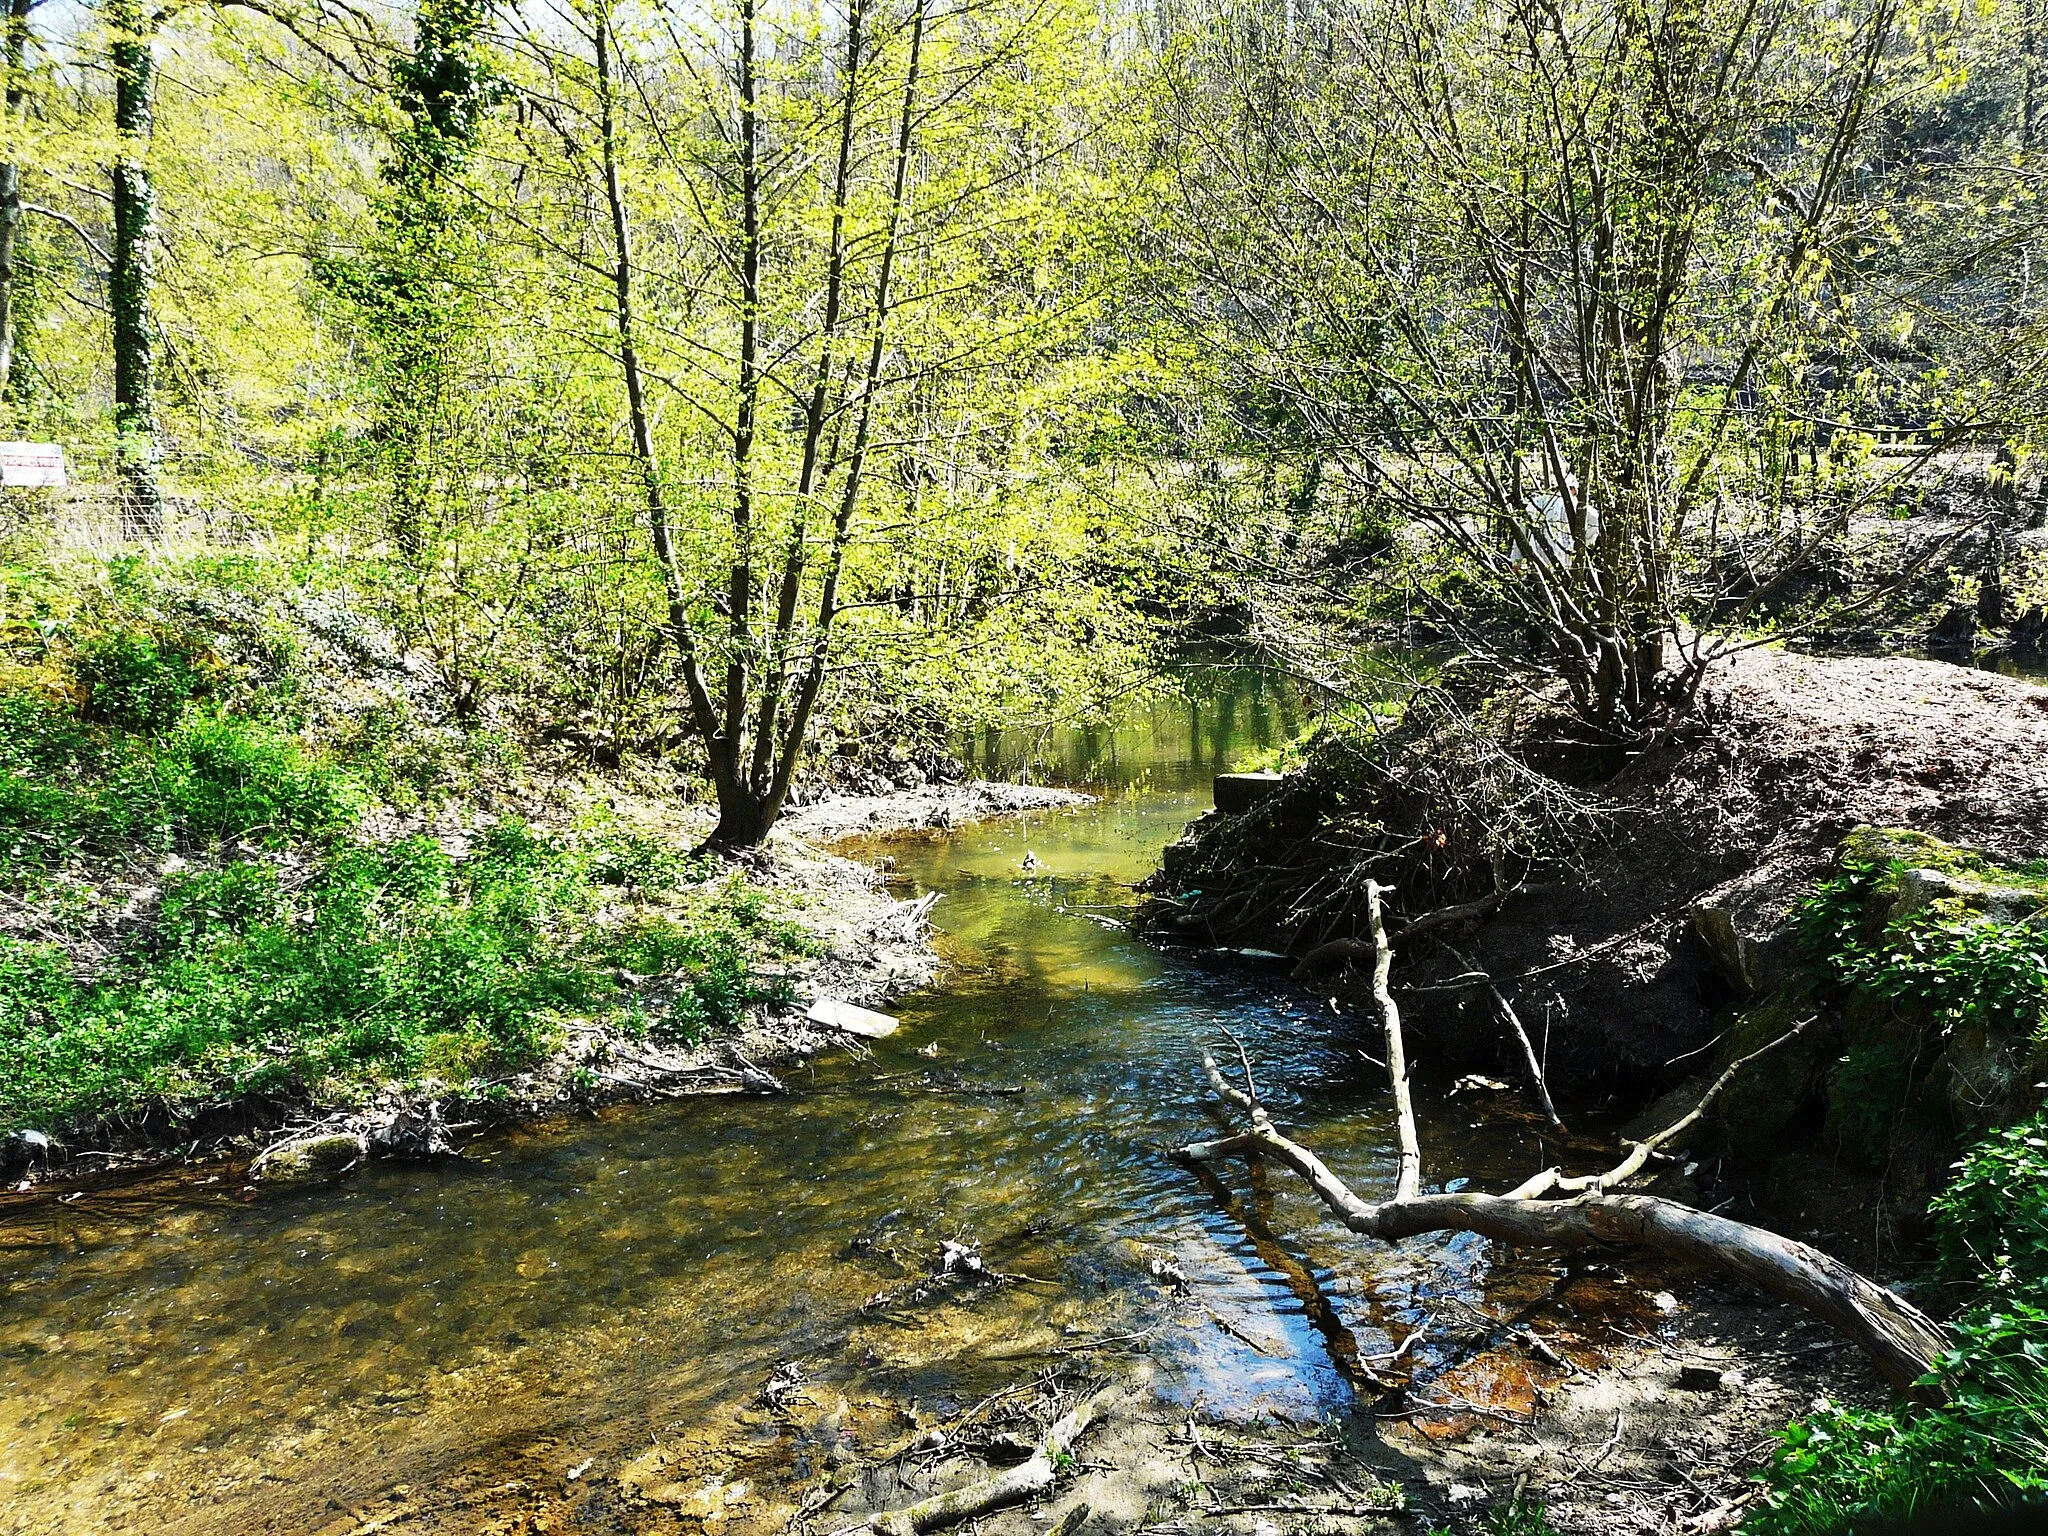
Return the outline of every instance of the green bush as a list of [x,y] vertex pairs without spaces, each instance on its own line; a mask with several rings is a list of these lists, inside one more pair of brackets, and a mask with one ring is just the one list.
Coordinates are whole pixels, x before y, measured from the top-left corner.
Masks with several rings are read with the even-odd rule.
[[2048,1496],[2048,1313],[2028,1303],[1976,1309],[1955,1324],[1956,1346],[1939,1361],[1934,1374],[1948,1395],[1943,1405],[1916,1410],[1868,1411],[1832,1406],[1786,1427],[1767,1473],[1764,1499],[1744,1529],[1767,1536],[1829,1536],[1959,1503],[2001,1505]]
[[149,634],[134,630],[119,630],[88,640],[78,651],[73,670],[86,691],[85,709],[90,718],[128,730],[151,734],[161,733],[175,725],[202,684],[187,649],[166,646]]
[[2016,1125],[1997,1130],[1981,1141],[1957,1167],[1957,1176],[1935,1203],[1938,1239],[1945,1272],[1956,1283],[2023,1295],[2048,1305],[2048,1110]]
[[248,839],[270,846],[329,835],[349,825],[356,813],[361,795],[349,777],[307,755],[291,738],[265,726],[208,710],[194,710],[164,736],[150,738],[87,722],[63,705],[25,693],[0,694],[0,870],[19,870],[84,854],[107,855],[141,849],[157,854],[232,839]]
[[1980,913],[1952,914],[1931,906],[1894,918],[1885,918],[1883,893],[1905,870],[1902,861],[1848,861],[1802,904],[1798,916],[1801,941],[1834,986],[1893,1001],[1925,1014],[1942,1034],[1969,1025],[1997,1033],[2039,1035],[2048,1019],[2048,933],[2034,923],[2004,922]]
[[[1832,1407],[1787,1426],[1765,1479],[1764,1498],[1745,1528],[1769,1536],[1819,1536],[1962,1502],[1992,1505],[2048,1497],[2048,1112],[2038,1111],[2020,1124],[1991,1131],[1957,1165],[1956,1177],[1932,1207],[1944,1274],[1964,1300],[1951,1347],[1935,1365],[1940,1405],[1877,1412]],[[2048,942],[2032,925],[1914,914],[1890,921],[1872,918],[1874,886],[1897,869],[1862,865],[1828,881],[1804,911],[1807,940],[1836,983],[1907,1003],[1945,1032],[1967,1023],[2039,1033],[2043,1003],[2042,958]]]

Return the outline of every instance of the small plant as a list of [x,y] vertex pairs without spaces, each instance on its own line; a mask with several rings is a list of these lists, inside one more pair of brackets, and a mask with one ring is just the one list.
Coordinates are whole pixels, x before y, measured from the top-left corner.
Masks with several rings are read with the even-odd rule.
[[118,630],[91,639],[80,647],[73,668],[85,692],[85,709],[89,718],[131,731],[156,735],[174,727],[202,685],[189,650],[163,643],[150,634],[136,630]]
[[1556,1528],[1549,1520],[1545,1506],[1540,1502],[1517,1496],[1492,1507],[1485,1518],[1484,1527],[1489,1536],[1558,1536]]
[[[1898,882],[1906,869],[1902,860],[1850,860],[1800,906],[1799,924],[1802,941],[1835,986],[1925,1010],[1943,1035],[1966,1025],[2032,1036],[2048,1024],[2048,935],[2037,924],[2006,922],[1982,913],[1945,911],[1939,903],[1895,917],[1882,916],[1884,903],[1873,898]],[[2003,873],[1977,863],[1972,873],[1995,875]],[[2033,871],[2017,871],[2015,879],[2038,880]]]
[[88,854],[109,855],[141,848],[160,853],[241,838],[272,846],[333,835],[354,821],[362,796],[351,778],[314,757],[276,729],[206,709],[190,710],[175,728],[155,739],[85,721],[62,705],[27,693],[0,693],[0,867],[19,871]]
[[1959,1163],[1956,1177],[1935,1203],[1938,1239],[1945,1272],[1954,1283],[2020,1294],[2048,1304],[2048,1111],[2040,1111],[2025,1121],[1992,1132]]

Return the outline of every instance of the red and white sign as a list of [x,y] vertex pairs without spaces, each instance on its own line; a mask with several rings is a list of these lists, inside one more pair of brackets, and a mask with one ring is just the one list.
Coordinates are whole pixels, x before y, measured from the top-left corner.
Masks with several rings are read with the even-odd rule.
[[28,442],[0,442],[0,486],[7,488],[63,487],[67,484],[64,454],[60,445]]

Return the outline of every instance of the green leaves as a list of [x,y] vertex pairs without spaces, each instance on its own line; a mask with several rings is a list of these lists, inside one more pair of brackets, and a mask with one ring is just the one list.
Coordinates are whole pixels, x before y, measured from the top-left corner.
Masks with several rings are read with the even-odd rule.
[[269,845],[334,834],[355,820],[361,794],[345,775],[311,757],[290,738],[269,727],[209,710],[193,710],[157,741],[83,722],[67,707],[29,694],[0,693],[0,868],[19,874],[85,853],[106,853],[131,842],[162,852],[244,837]]
[[[90,980],[78,976],[61,947],[0,938],[0,1125],[40,1123],[261,1092],[312,1091],[344,1095],[379,1081],[437,1075],[462,1079],[529,1066],[551,1049],[566,1014],[618,1015],[635,1032],[682,1043],[737,1024],[751,1005],[782,995],[784,984],[760,971],[764,961],[813,948],[765,895],[737,878],[684,891],[665,908],[621,918],[605,913],[599,851],[552,841],[509,817],[488,827],[469,856],[458,860],[429,837],[337,850],[294,884],[283,866],[251,860],[172,874],[154,916]],[[646,996],[627,992],[626,972],[650,984]]]
[[[1902,1517],[1959,1500],[1996,1504],[2048,1494],[2048,1121],[2048,1111],[2038,1111],[2017,1124],[1989,1132],[1957,1166],[1957,1176],[1932,1207],[1944,1274],[1970,1301],[1952,1326],[1955,1343],[1935,1367],[1946,1400],[1938,1407],[1875,1412],[1829,1407],[1787,1427],[1765,1478],[1764,1500],[1747,1528],[1768,1536],[1819,1536],[1860,1519]],[[1803,939],[1836,986],[1923,1011],[1944,1034],[1966,1026],[2030,1033],[2039,1030],[2048,993],[2048,940],[2033,923],[2004,921],[1940,902],[1894,918],[1886,914],[1906,865],[1897,858],[1849,860],[1806,901],[1800,913]],[[2010,875],[1947,849],[1971,875]]]

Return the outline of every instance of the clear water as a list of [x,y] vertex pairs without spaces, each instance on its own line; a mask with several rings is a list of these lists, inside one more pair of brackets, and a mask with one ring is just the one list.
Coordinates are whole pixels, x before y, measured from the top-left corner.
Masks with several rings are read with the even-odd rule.
[[[0,1532],[353,1530],[392,1512],[410,1529],[501,1529],[554,1510],[588,1529],[670,1529],[679,1514],[719,1513],[721,1530],[781,1529],[794,1489],[842,1436],[872,1448],[928,1415],[1051,1367],[1115,1368],[1129,1353],[1074,1354],[1097,1339],[1148,1351],[1160,1392],[1218,1413],[1316,1418],[1354,1407],[1346,1357],[1390,1350],[1424,1315],[1525,1292],[1533,1282],[1469,1237],[1375,1251],[1332,1226],[1298,1189],[1236,1170],[1205,1186],[1166,1153],[1211,1129],[1196,1063],[1225,1025],[1242,1037],[1277,1112],[1360,1189],[1378,1188],[1390,1165],[1385,1097],[1365,1025],[1288,986],[1278,970],[1150,948],[1120,923],[1160,847],[1208,803],[1208,777],[1307,723],[1290,693],[1253,673],[1195,678],[1187,696],[1139,704],[1117,730],[975,744],[985,762],[1097,787],[1088,807],[887,844],[904,891],[943,891],[934,915],[952,968],[940,986],[902,1002],[903,1029],[873,1051],[796,1070],[791,1099],[712,1098],[619,1110],[492,1139],[459,1166],[375,1166],[341,1184],[245,1199],[232,1173],[42,1205],[0,1226]],[[1466,1175],[1513,1175],[1539,1165],[1528,1121],[1507,1106],[1429,1105],[1428,1138]],[[1016,1282],[863,1305],[914,1284],[945,1240],[967,1241]],[[768,1415],[754,1398],[784,1359],[812,1376],[803,1414]],[[1188,1277],[1184,1296],[1154,1272],[1171,1264]]]

